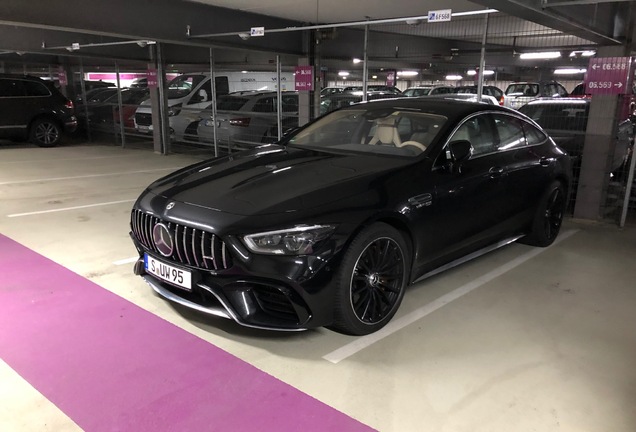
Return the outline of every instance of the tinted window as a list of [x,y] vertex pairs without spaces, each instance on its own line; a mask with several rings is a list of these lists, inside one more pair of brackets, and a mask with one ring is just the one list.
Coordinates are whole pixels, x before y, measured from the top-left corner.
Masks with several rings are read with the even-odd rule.
[[15,97],[24,96],[25,92],[22,80],[0,79],[0,97]]
[[253,107],[252,111],[257,112],[275,112],[276,110],[274,105],[275,101],[275,97],[267,97],[258,99]]
[[247,103],[249,99],[245,98],[235,97],[226,97],[220,98],[217,102],[217,110],[235,111],[239,110]]
[[513,117],[502,115],[494,115],[495,125],[499,138],[498,150],[507,150],[522,147],[526,145],[525,137],[521,121]]
[[547,139],[547,136],[541,131],[534,126],[526,122],[523,122],[523,126],[526,138],[527,144],[531,146],[542,143]]
[[473,156],[476,156],[493,152],[496,150],[495,139],[492,127],[492,123],[489,115],[478,115],[464,122],[452,136],[451,141],[460,140],[466,140],[470,142],[474,149]]
[[23,81],[27,97],[28,96],[49,96],[50,92],[47,87],[43,84],[39,82],[31,81]]
[[168,88],[168,98],[180,98],[188,95],[206,76],[200,75],[182,75],[175,78],[169,83]]
[[514,94],[520,96],[531,96],[533,97],[539,95],[539,85],[530,83],[519,83],[517,84],[513,84],[509,85],[505,92],[506,95],[510,95]]

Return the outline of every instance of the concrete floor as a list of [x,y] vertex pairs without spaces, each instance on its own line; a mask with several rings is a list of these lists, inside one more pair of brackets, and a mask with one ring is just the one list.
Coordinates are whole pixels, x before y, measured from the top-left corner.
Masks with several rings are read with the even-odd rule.
[[[366,338],[349,337],[323,329],[294,334],[265,332],[241,328],[232,322],[206,316],[176,307],[157,297],[141,279],[133,275],[130,263],[120,264],[136,254],[128,235],[129,213],[134,199],[153,179],[201,158],[187,155],[160,156],[145,150],[129,150],[103,145],[75,145],[46,149],[0,142],[0,233],[47,257],[133,303],[224,350],[377,430],[402,432],[417,431],[593,431],[634,432],[636,422],[636,225],[620,231],[616,226],[566,221],[559,243],[545,250],[514,244],[411,287],[393,323],[382,333]],[[0,431],[79,431],[78,425],[2,361],[0,365]]]

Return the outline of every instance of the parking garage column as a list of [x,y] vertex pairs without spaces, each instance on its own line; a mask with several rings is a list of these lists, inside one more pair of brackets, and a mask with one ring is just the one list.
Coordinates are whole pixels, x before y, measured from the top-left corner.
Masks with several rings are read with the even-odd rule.
[[161,111],[161,100],[159,86],[165,86],[164,68],[160,67],[160,61],[157,55],[157,49],[156,45],[148,45],[151,61],[148,65],[148,72],[156,76],[156,81],[149,79],[149,83],[148,87],[151,105],[151,111],[153,130],[153,148],[155,153],[163,154],[165,150],[163,133],[163,119]]
[[[582,157],[574,214],[575,218],[591,220],[598,220],[603,218],[603,211],[607,194],[607,187],[610,179],[611,163],[616,142],[615,138],[619,121],[619,96],[615,94],[597,94],[592,96]],[[612,57],[621,57],[626,55],[626,49],[622,46],[610,46],[597,49],[597,58]]]

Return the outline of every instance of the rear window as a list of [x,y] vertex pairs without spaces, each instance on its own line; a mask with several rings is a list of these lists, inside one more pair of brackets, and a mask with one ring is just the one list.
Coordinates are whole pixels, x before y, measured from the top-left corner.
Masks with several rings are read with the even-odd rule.
[[505,92],[506,95],[527,96],[535,96],[539,95],[539,84],[523,83],[519,83],[517,84],[512,84],[508,86]]
[[217,110],[235,111],[239,110],[248,102],[249,98],[233,97],[224,97],[219,99],[217,102]]
[[584,132],[586,130],[589,108],[588,104],[585,103],[581,104],[534,104],[526,105],[519,110],[530,117],[546,130],[563,130]]

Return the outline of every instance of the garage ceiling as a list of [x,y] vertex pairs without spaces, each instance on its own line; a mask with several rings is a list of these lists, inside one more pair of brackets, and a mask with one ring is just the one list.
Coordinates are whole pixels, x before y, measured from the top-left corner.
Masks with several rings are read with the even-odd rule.
[[[305,55],[309,46],[306,32],[273,33],[261,38],[240,39],[237,34],[257,25],[272,29],[316,23],[323,24],[426,15],[429,10],[452,8],[454,13],[495,8],[503,12],[493,15],[489,27],[489,53],[503,53],[500,63],[510,62],[515,52],[526,48],[584,46],[623,44],[634,31],[634,2],[612,1],[567,0],[556,3],[552,0],[476,0],[471,2],[462,0],[421,0],[345,2],[338,0],[199,0],[186,1],[166,0],[111,0],[107,2],[92,0],[40,1],[37,7],[22,0],[3,0],[3,10],[0,16],[0,62],[57,64],[66,63],[75,64],[81,56],[85,65],[111,64],[117,58],[122,64],[143,65],[150,60],[149,50],[132,45],[82,47],[80,51],[70,53],[62,48],[74,44],[98,44],[144,39],[162,42],[164,59],[170,64],[197,64],[204,69],[209,61],[209,47],[216,46],[216,61],[223,68],[271,68],[276,53],[282,55],[284,64],[296,64],[296,58]],[[459,49],[465,64],[474,64],[477,57],[483,26],[455,20],[444,24],[444,34],[428,25],[408,26],[401,24],[373,26],[371,66],[377,66],[391,59],[393,67],[420,67],[428,63],[459,63],[451,54],[451,49]],[[362,27],[351,29],[339,29],[337,39],[322,44],[321,56],[335,68],[361,55],[363,35]],[[191,26],[192,35],[229,32],[235,36],[200,39],[186,37],[186,27]],[[399,44],[400,56],[393,55]]]

